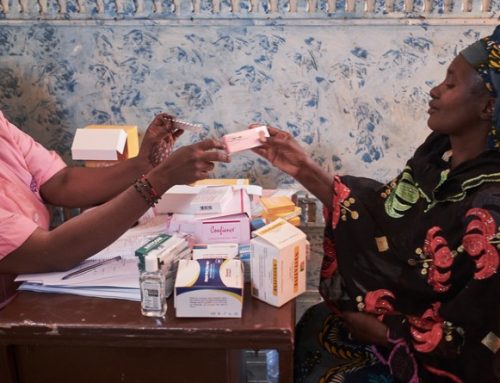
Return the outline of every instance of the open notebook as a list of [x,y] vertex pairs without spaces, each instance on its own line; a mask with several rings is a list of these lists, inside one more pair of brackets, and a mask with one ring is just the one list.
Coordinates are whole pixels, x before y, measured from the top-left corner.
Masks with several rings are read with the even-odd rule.
[[139,280],[139,272],[134,251],[153,238],[158,234],[165,232],[167,215],[158,215],[137,226],[130,229],[108,247],[84,261],[73,269],[64,272],[21,274],[16,278],[16,282],[22,282],[18,289],[41,292],[68,293],[87,296],[114,298],[140,301]]

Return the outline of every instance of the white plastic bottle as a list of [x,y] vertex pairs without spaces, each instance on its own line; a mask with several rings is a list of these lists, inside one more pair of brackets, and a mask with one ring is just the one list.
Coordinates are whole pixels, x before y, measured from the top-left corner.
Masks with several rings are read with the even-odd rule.
[[141,307],[141,311],[144,316],[153,317],[164,317],[166,313],[167,307],[165,292],[165,277],[159,269],[158,266],[158,260],[156,256],[145,256],[145,271],[140,276]]

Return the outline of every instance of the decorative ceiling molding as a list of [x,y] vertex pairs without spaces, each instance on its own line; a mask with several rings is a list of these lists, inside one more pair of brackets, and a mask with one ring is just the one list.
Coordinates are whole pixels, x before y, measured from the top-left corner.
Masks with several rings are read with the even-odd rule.
[[221,23],[244,19],[262,23],[277,25],[303,21],[335,24],[340,22],[345,24],[368,23],[376,24],[397,23],[411,24],[415,23],[468,24],[497,24],[500,19],[500,0],[288,0],[284,1],[276,0],[223,0],[84,0],[0,0],[0,20],[58,20],[62,21],[75,20],[110,20],[114,21],[136,19],[156,21],[166,20],[170,22],[197,22],[201,21]]

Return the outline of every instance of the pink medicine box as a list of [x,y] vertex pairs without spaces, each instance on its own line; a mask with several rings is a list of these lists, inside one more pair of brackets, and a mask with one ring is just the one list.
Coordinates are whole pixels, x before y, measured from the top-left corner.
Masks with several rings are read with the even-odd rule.
[[258,139],[263,135],[265,138],[270,136],[268,131],[267,126],[263,125],[257,127],[237,132],[224,135],[222,139],[226,147],[227,152],[232,153],[241,151],[253,148],[262,145],[262,142]]
[[243,213],[211,218],[197,219],[197,215],[179,214],[174,214],[168,224],[167,231],[170,234],[176,233],[191,234],[195,243],[201,244],[224,243],[248,244],[250,241],[250,222],[247,214]]
[[207,219],[197,223],[196,228],[195,237],[198,243],[230,243],[247,244],[250,240],[250,224],[248,216],[245,214],[238,214],[229,216]]

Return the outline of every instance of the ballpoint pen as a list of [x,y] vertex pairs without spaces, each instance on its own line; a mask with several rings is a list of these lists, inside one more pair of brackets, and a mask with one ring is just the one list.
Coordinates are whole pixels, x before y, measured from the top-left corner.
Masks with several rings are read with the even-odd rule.
[[91,271],[103,265],[114,261],[118,261],[122,259],[122,257],[120,256],[115,256],[115,257],[108,259],[107,259],[93,263],[78,270],[71,272],[67,274],[62,277],[62,280],[66,280],[83,274],[87,272]]

